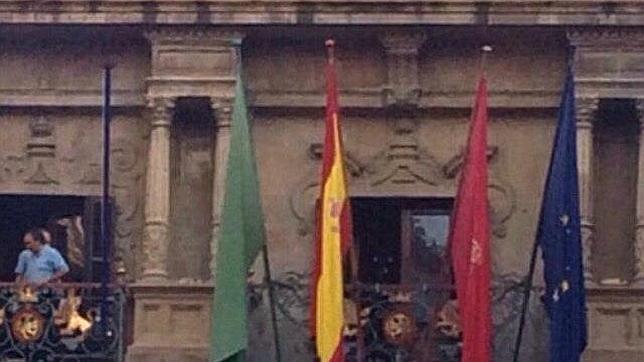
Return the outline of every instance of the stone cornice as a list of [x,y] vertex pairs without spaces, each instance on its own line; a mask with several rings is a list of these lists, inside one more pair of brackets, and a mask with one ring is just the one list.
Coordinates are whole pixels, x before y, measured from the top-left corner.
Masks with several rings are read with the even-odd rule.
[[632,48],[636,49],[644,47],[644,28],[604,27],[594,27],[592,28],[571,28],[567,34],[571,44],[579,48],[594,48],[604,50],[619,48],[624,49]]
[[228,47],[234,44],[240,44],[245,35],[239,31],[216,28],[208,27],[194,26],[192,27],[158,27],[144,32],[145,37],[154,45],[177,45],[188,46],[192,45],[203,46],[221,46]]
[[0,0],[0,24],[166,24],[261,25],[265,24],[288,25],[306,24],[311,25],[379,25],[383,24],[472,25],[604,25],[635,26],[644,24],[644,8],[641,0],[606,1],[602,0],[573,0],[551,1],[511,0],[477,1],[463,0],[424,1],[394,0],[354,0],[350,1],[330,0],[323,1],[307,0],[257,0],[253,1],[233,0],[104,0],[100,1],[90,0]]

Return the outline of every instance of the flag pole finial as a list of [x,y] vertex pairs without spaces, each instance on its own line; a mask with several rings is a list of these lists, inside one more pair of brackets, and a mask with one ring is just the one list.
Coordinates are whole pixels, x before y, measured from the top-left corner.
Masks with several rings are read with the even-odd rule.
[[481,60],[481,72],[485,72],[487,64],[487,60],[488,56],[493,50],[492,46],[488,44],[481,46],[481,53],[482,51]]
[[335,41],[332,39],[328,39],[325,41],[325,45],[327,49],[327,57],[330,63],[334,61],[334,57]]

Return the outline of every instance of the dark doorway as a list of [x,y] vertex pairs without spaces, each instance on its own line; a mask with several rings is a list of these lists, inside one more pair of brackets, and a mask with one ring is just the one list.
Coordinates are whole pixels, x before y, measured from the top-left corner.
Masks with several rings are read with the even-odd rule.
[[444,257],[452,200],[448,198],[368,198],[356,197],[351,199],[353,217],[354,243],[358,250],[358,280],[365,283],[393,284],[417,282],[426,283],[432,281],[443,271]]
[[[14,195],[13,195],[0,195],[0,281],[6,282],[15,280],[14,271],[19,253],[23,250],[22,238],[25,232],[34,227],[52,227],[52,221],[71,216],[82,216],[85,209],[85,197],[75,196]],[[52,245],[57,248],[69,263],[67,245],[65,232],[56,228],[52,233]]]

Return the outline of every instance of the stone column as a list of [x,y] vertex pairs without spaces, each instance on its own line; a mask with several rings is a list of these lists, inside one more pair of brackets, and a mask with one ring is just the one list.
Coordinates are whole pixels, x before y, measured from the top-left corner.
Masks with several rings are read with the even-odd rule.
[[168,265],[167,265],[170,229],[170,128],[174,106],[174,98],[151,98],[148,105],[152,115],[147,166],[145,204],[145,221],[143,245],[144,257],[142,280],[146,281],[163,280],[168,279]]
[[638,170],[636,215],[637,215],[635,235],[635,274],[634,283],[644,287],[644,99],[636,100],[636,106],[640,123],[639,144],[639,153]]
[[210,267],[213,278],[216,265],[216,255],[218,244],[218,238],[221,222],[221,215],[224,199],[227,170],[228,158],[230,146],[230,132],[232,117],[232,100],[212,99],[211,103],[216,117],[216,130],[214,154],[214,165],[212,215],[211,254],[211,260]]
[[576,98],[577,130],[577,147],[580,203],[581,228],[583,251],[583,255],[584,277],[587,282],[592,281],[591,263],[590,258],[592,247],[594,227],[593,206],[593,125],[598,107],[599,100],[595,98]]

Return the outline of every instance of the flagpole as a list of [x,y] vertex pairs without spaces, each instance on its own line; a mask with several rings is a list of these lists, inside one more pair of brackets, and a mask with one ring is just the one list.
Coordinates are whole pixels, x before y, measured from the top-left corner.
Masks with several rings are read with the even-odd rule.
[[[268,240],[264,234],[263,236],[265,241],[262,250],[264,269],[264,281],[268,289],[269,305],[271,316],[271,320],[273,331],[273,337],[275,348],[275,362],[281,362],[281,351],[279,334],[277,322],[277,318],[275,298],[270,265],[268,248],[266,242]],[[242,69],[241,40],[233,42],[235,56],[237,79],[241,79],[242,75]]]
[[101,219],[101,237],[103,264],[103,268],[101,278],[101,287],[102,297],[100,310],[101,324],[105,333],[107,332],[107,308],[108,284],[110,280],[110,253],[111,249],[110,236],[110,217],[109,196],[110,174],[110,134],[111,112],[111,71],[113,66],[108,64],[104,66],[103,79],[102,129],[102,156],[103,160],[102,175],[102,196],[100,209]]
[[520,349],[525,322],[526,315],[532,288],[533,278],[535,269],[538,250],[538,239],[535,239],[532,250],[528,274],[522,283],[524,284],[524,298],[522,306],[521,311],[518,334],[516,338],[514,351],[513,358],[513,362],[518,362]]
[[487,62],[488,54],[492,52],[493,48],[489,45],[483,45],[481,49],[482,53],[481,58],[481,62],[480,66],[481,70],[481,73],[485,73],[487,65]]
[[266,243],[264,243],[263,250],[263,260],[265,275],[265,283],[267,284],[272,326],[273,326],[273,332],[275,348],[275,362],[282,362],[281,355],[281,351],[279,334],[277,325],[277,321],[274,292],[271,274],[271,271],[268,254],[268,248]]

